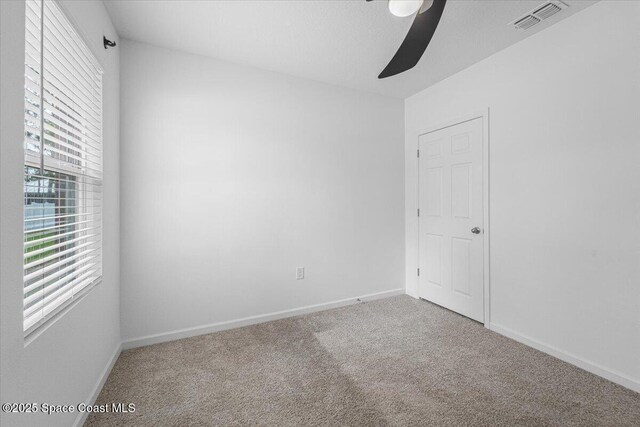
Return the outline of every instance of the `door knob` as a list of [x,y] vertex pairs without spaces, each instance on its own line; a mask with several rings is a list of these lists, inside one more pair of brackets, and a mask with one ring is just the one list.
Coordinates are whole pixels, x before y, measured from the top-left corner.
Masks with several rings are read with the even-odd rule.
[[479,227],[475,227],[471,229],[471,232],[474,234],[480,234],[481,231]]

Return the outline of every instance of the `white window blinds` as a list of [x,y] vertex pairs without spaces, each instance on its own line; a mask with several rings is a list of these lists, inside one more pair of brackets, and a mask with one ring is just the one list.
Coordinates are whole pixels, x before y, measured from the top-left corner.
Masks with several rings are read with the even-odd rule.
[[24,331],[28,333],[43,323],[79,295],[80,291],[99,281],[102,275],[102,248],[101,239],[102,217],[102,69],[55,1],[26,0],[25,82],[24,197]]

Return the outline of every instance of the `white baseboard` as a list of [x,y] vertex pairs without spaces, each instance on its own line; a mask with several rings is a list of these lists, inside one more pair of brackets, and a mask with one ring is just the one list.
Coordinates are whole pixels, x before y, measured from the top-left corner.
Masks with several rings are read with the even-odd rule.
[[555,357],[566,362],[632,390],[640,393],[640,382],[623,374],[586,360],[549,345],[540,342],[534,339],[530,338],[510,329],[491,322],[489,329],[497,333]]
[[405,293],[410,296],[416,299],[419,299],[419,296],[417,290],[412,288],[406,288],[406,292]]
[[[99,378],[94,388],[89,396],[85,402],[88,406],[94,404],[111,372],[112,369],[120,354],[122,350],[122,344],[118,344],[115,349],[105,368]],[[89,414],[88,412],[79,412],[73,425],[74,427],[78,427],[82,426],[85,422]]]
[[400,288],[367,295],[308,306],[265,314],[200,326],[140,337],[127,340],[122,343],[123,350],[180,339],[195,336],[261,323],[306,314],[355,304],[362,302],[370,301],[405,294],[405,288]]

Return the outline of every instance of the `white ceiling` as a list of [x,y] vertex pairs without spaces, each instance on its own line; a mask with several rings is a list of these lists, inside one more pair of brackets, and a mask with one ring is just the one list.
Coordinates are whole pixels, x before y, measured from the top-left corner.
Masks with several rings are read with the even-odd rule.
[[155,0],[151,1],[107,0],[106,4],[120,37],[207,56],[320,81],[401,98],[409,96],[595,3],[595,1],[564,0],[570,7],[525,32],[515,31],[508,23],[541,4],[545,0],[449,0],[437,30],[423,58],[415,68],[400,75],[381,80],[377,76],[394,54],[412,23],[412,17],[398,18],[390,14],[385,0],[368,3],[363,0],[303,0],[285,1],[273,0],[251,1]]

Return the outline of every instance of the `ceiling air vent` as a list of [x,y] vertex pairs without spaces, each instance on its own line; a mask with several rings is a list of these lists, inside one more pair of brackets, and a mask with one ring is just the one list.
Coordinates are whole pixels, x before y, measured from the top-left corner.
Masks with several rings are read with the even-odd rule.
[[559,6],[553,3],[547,3],[532,13],[532,14],[540,19],[546,19],[554,15],[562,10]]
[[558,0],[552,0],[541,5],[508,24],[508,25],[513,26],[518,30],[526,30],[546,19],[556,14],[568,6],[564,3]]
[[528,15],[523,18],[520,19],[513,24],[518,30],[526,30],[531,27],[540,22],[540,19],[534,17],[530,15]]

